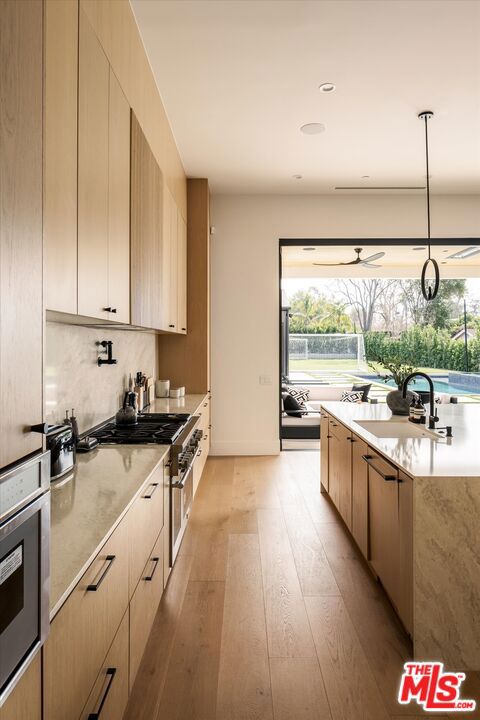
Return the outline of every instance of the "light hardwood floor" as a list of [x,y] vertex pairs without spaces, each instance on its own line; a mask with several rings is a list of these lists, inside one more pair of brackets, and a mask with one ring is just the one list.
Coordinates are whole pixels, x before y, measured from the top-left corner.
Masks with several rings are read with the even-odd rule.
[[[319,493],[319,452],[289,451],[275,457],[209,458],[198,490],[192,515],[179,555],[160,606],[127,709],[125,720],[402,720],[433,716],[416,706],[401,706],[395,701],[403,663],[411,657],[411,644],[379,585],[372,576],[328,499]],[[462,695],[480,700],[480,678],[472,673]],[[479,712],[466,715],[478,719]]]

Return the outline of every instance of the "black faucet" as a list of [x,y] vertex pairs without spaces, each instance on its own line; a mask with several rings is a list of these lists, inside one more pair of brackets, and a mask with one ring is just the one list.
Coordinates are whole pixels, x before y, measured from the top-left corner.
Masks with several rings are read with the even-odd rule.
[[428,374],[418,371],[420,372],[414,372],[406,377],[403,383],[402,392],[403,398],[406,398],[408,385],[411,380],[416,377],[422,377],[426,379],[429,385],[429,400],[430,408],[429,423],[428,425],[429,429],[435,429],[435,424],[439,419],[435,411],[434,383]]
[[105,364],[110,365],[117,364],[117,359],[114,359],[112,351],[113,341],[102,340],[96,344],[102,346],[107,355],[107,359],[98,357],[97,361],[99,367]]

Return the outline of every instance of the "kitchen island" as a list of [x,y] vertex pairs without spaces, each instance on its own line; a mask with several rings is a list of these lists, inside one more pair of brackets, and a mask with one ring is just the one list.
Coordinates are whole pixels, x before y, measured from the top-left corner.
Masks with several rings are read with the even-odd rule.
[[454,437],[448,438],[411,424],[407,419],[392,415],[386,405],[324,402],[321,411],[321,490],[328,493],[371,568],[380,580],[413,641],[415,659],[441,660],[451,669],[480,670],[480,526],[480,473],[478,429],[480,425],[480,405],[440,405],[437,409],[440,420],[436,426],[452,425]]

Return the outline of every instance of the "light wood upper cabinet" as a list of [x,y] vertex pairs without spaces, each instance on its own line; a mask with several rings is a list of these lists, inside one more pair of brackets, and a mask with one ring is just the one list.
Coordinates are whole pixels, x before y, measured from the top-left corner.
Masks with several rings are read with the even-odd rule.
[[163,325],[162,261],[163,249],[163,181],[161,172],[135,115],[132,112],[131,125],[131,319],[132,324],[147,328],[162,329]]
[[115,320],[124,323],[130,323],[130,108],[116,77],[110,67],[109,90],[109,168],[108,191],[108,305]]
[[30,425],[42,422],[43,410],[42,404],[43,312],[42,166],[43,6],[41,0],[25,0],[21,2],[9,1],[0,2],[0,185],[1,189],[0,220],[0,468],[42,448],[42,436],[29,431]]
[[48,310],[77,314],[77,106],[78,60],[78,2],[64,2],[60,0],[45,0],[45,74],[44,97],[45,140],[44,151],[44,218],[45,258],[45,302]]
[[170,212],[170,256],[169,273],[170,277],[168,310],[167,321],[168,319],[167,329],[173,332],[178,330],[178,232],[179,228],[177,208],[171,194],[169,206]]
[[130,319],[130,257],[129,246],[130,224],[130,108],[116,77],[110,68],[107,58],[84,13],[80,10],[79,58],[78,180],[78,315],[128,323]]
[[177,295],[178,299],[177,316],[177,328],[178,332],[185,334],[187,330],[187,230],[185,221],[179,211],[177,211],[177,229],[178,233],[177,238],[178,243],[177,250],[177,256],[178,260],[177,269]]
[[108,305],[108,228],[109,134],[109,64],[100,44],[82,10],[80,10],[79,45],[78,187],[78,315],[110,320],[110,314],[106,309]]

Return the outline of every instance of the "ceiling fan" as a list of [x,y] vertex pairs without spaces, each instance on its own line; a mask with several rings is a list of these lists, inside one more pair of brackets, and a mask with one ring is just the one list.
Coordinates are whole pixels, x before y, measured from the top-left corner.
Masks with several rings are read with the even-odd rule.
[[363,265],[370,268],[377,268],[382,266],[380,265],[374,264],[374,261],[382,258],[385,254],[385,252],[379,252],[362,259],[360,256],[364,248],[355,248],[354,252],[358,255],[355,259],[348,262],[328,263],[321,263],[315,262],[312,264],[325,267],[328,266],[336,267],[334,266],[340,266]]

